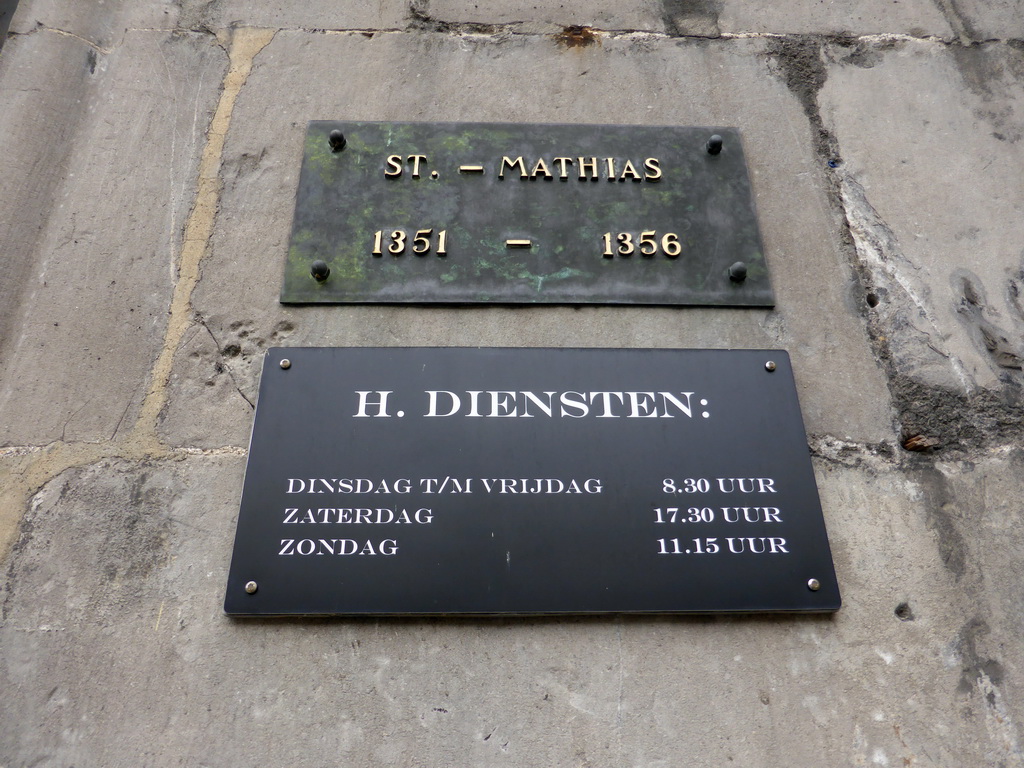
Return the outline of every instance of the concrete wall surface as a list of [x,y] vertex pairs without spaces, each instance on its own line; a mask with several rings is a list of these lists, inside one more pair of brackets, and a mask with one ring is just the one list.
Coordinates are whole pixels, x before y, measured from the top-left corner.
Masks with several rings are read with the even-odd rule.
[[[1014,0],[790,0],[580,0],[322,0],[21,0],[0,55],[0,554],[0,766],[465,766],[645,768],[677,766],[1024,766],[1024,139],[1024,7]],[[222,604],[263,352],[269,346],[422,346],[786,348],[792,359],[844,606],[833,616],[370,620],[231,620]],[[278,299],[307,121],[317,119],[729,125],[741,129],[777,304],[773,311],[719,308],[282,306]]]

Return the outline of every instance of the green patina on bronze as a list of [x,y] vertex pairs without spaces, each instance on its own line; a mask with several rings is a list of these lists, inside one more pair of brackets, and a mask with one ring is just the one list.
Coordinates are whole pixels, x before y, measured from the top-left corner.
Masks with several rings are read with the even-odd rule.
[[[319,121],[309,123],[281,298],[282,303],[516,303],[774,306],[774,301],[764,257],[739,132],[728,128],[452,123],[352,123]],[[614,251],[618,233],[629,233],[635,245],[642,231],[656,231],[657,254],[604,257],[604,234],[611,232]],[[652,174],[643,161],[658,158],[660,180],[607,180],[606,158],[613,158],[618,177],[629,160],[640,175]],[[542,158],[555,178],[522,178],[518,166],[499,177],[503,158],[521,158],[529,175]],[[413,238],[420,229],[432,229],[429,253],[413,254]],[[598,180],[580,180],[580,158],[597,158]],[[662,252],[662,237],[669,232],[677,237],[682,251],[674,260]],[[331,270],[328,280],[318,283],[309,273],[315,260],[324,260]],[[396,256],[387,251],[396,229],[406,234],[405,250]],[[740,283],[729,279],[729,267],[739,260],[747,266],[747,278]],[[342,130],[347,143],[343,151],[333,152],[328,139],[332,130]],[[725,140],[720,155],[706,152],[707,138],[717,133]],[[388,156],[401,156],[402,175],[386,177]],[[554,157],[573,157],[564,181]],[[437,255],[438,231],[446,231],[447,255]],[[507,239],[530,239],[530,248],[508,248]],[[382,256],[372,255],[376,231],[382,231]],[[413,178],[411,155],[422,155],[419,178]],[[482,165],[484,173],[459,173],[461,165]]]

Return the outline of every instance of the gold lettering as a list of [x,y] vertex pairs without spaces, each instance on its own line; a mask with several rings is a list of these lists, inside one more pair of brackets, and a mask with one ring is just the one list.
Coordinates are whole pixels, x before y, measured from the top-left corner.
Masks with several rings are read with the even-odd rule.
[[590,180],[598,180],[597,161],[596,157],[585,158],[580,156],[578,159],[579,169],[579,180],[586,180],[588,177],[587,173],[589,168],[589,176]]
[[413,167],[412,174],[413,178],[419,178],[420,172],[420,161],[426,161],[426,156],[422,155],[411,155],[407,158],[413,163]]
[[642,181],[642,177],[637,171],[631,161],[627,160],[624,167],[619,180],[622,181],[629,177],[636,181]]
[[567,180],[568,176],[567,171],[567,166],[572,165],[573,161],[572,158],[566,157],[554,157],[553,162],[559,165],[560,170],[559,175],[559,180]]
[[661,178],[662,174],[659,164],[659,160],[656,158],[648,158],[644,160],[645,175],[644,177],[646,181],[655,182]]
[[[561,156],[550,158],[538,158],[532,168],[528,166],[523,156],[514,157],[502,156],[499,166],[498,179],[504,179],[506,171],[518,173],[520,179],[555,178],[555,173],[562,182],[569,178],[570,169],[575,165],[579,181],[598,181],[603,173],[608,181],[658,182],[662,177],[663,173],[659,158],[649,157],[643,160],[643,173],[638,168],[639,162],[635,163],[630,159],[620,160],[614,157],[575,157]],[[401,157],[396,155],[388,158],[387,176],[401,175]],[[408,159],[413,165],[413,175],[418,176],[420,160],[427,161],[424,155],[410,155]],[[482,172],[482,166],[462,165],[459,172]],[[604,164],[603,170],[599,165],[602,160]]]
[[614,158],[605,158],[607,166],[607,181],[615,181],[616,177],[615,163]]
[[540,174],[549,179],[553,178],[552,174],[542,157],[541,159],[538,159],[537,163],[530,175],[531,179],[536,178]]
[[387,167],[384,172],[386,177],[397,177],[401,175],[403,171],[402,166],[402,159],[400,155],[391,155],[386,158]]
[[528,174],[522,157],[517,157],[514,161],[509,159],[507,156],[503,156],[501,161],[498,178],[503,179],[506,164],[511,171],[518,165],[520,172],[520,178],[527,178]]

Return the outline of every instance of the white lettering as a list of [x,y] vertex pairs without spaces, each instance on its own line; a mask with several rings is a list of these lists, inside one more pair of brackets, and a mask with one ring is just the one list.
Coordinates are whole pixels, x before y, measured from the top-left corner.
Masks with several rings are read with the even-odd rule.
[[552,391],[543,393],[547,398],[547,403],[542,402],[533,392],[526,391],[521,393],[525,399],[522,417],[533,417],[533,414],[528,412],[527,402],[532,401],[547,417],[552,417],[552,398],[556,393]]
[[685,404],[668,392],[657,393],[662,397],[663,411],[662,418],[674,418],[669,412],[668,403],[670,402],[676,406],[685,416],[693,418],[690,403],[690,397],[695,393],[689,392],[682,392],[680,393],[686,400]]
[[621,405],[624,401],[622,392],[590,392],[590,399],[591,405],[599,396],[604,407],[603,412],[598,415],[597,418],[616,418],[617,416],[611,412],[611,397],[615,396]]
[[[447,391],[427,391],[429,398],[429,407],[428,412],[424,415],[427,417],[446,417],[451,416],[458,412],[461,406],[460,398],[453,392]],[[442,394],[446,395],[451,398],[451,406],[449,412],[444,414],[438,413],[437,407],[438,403],[438,395]]]
[[[369,405],[377,405],[377,412],[373,417],[391,417],[387,412],[387,401],[388,397],[394,391],[357,391],[356,393],[359,397],[359,405],[356,418],[368,417],[371,415],[366,412]],[[371,402],[369,398],[370,394],[375,394],[380,397],[377,401]]]
[[[517,412],[515,405],[515,392],[497,391],[490,392],[492,405],[491,410],[490,417],[517,417]],[[504,399],[500,398],[505,395]]]
[[307,556],[315,555],[352,556],[372,556],[381,555],[388,556],[396,554],[398,550],[397,540],[392,538],[382,540],[377,543],[371,540],[366,540],[361,543],[353,539],[322,538],[320,539],[304,539],[300,540],[288,539],[281,540],[281,548],[278,555],[290,556],[294,555]]
[[[628,418],[658,418],[657,409],[651,410],[651,405],[654,400],[654,392],[627,392],[630,401],[631,411]],[[645,398],[642,402],[640,399],[641,396]]]
[[[561,394],[559,399],[562,406],[560,413],[561,416],[567,416],[571,418],[584,418],[589,412],[589,408],[586,402],[584,393],[578,392],[565,392]],[[567,407],[580,411],[579,415],[574,415],[566,410]],[[575,395],[581,399],[575,400],[568,396]]]

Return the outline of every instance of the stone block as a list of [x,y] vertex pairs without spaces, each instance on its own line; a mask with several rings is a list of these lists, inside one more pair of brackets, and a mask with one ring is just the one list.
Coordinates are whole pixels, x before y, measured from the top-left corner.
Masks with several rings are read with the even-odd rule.
[[[1024,102],[1021,93],[1024,59],[1016,47],[991,44],[967,48],[910,40],[850,57],[848,49],[829,48],[831,63],[821,94],[822,116],[836,137],[843,161],[838,176],[857,251],[878,305],[868,313],[890,354],[896,382],[910,400],[956,399],[977,404],[975,417],[995,431],[1021,420],[1014,415],[1024,362],[1024,262],[1023,168]],[[975,437],[948,427],[958,414],[937,410],[931,416],[918,407],[913,430],[948,431],[950,441]]]
[[412,17],[409,3],[404,0],[382,0],[378,2],[366,2],[362,0],[334,0],[329,3],[310,3],[302,0],[268,3],[253,3],[248,0],[223,0],[209,8],[203,8],[196,2],[191,3],[204,21],[214,27],[248,26],[281,29],[330,30],[375,30],[404,29]]
[[5,309],[7,327],[17,330],[3,343],[0,377],[0,445],[108,439],[129,425],[149,386],[149,372],[161,347],[185,219],[194,201],[198,162],[226,63],[225,53],[208,34],[131,33],[110,54],[99,54],[81,42],[46,32],[23,39],[17,37],[4,51],[5,82],[12,100],[20,99],[16,71],[36,69],[48,87],[56,72],[69,72],[70,93],[59,86],[41,99],[48,112],[5,113],[4,120],[26,139],[18,152],[4,153],[0,175],[16,233],[10,256],[17,272],[1,292],[14,300]]
[[663,11],[660,3],[649,1],[625,4],[607,0],[589,0],[571,3],[558,2],[538,3],[525,0],[497,3],[474,3],[467,0],[431,0],[415,4],[423,21],[443,26],[464,24],[506,26],[527,31],[556,33],[570,26],[584,26],[606,31],[623,30],[663,31]]
[[715,22],[722,32],[737,34],[746,33],[793,35],[815,35],[834,36],[903,35],[916,37],[935,36],[946,38],[953,36],[953,30],[940,8],[943,4],[929,0],[869,0],[852,4],[799,0],[787,3],[776,3],[764,1],[726,0],[720,3],[707,0],[673,2],[666,0],[666,7],[679,6],[685,9],[693,7],[705,9],[705,14],[715,14]]
[[115,1],[95,3],[72,2],[68,3],[61,0],[20,0],[11,24],[11,32],[25,34],[50,29],[77,36],[103,49],[110,49],[121,41],[128,30],[154,29],[172,29],[178,25],[181,0],[133,0],[129,2],[119,2]]

